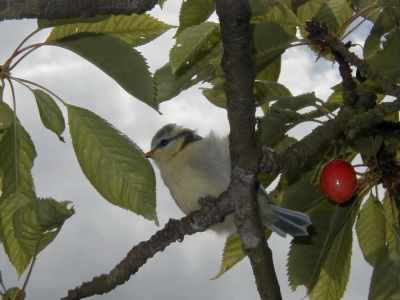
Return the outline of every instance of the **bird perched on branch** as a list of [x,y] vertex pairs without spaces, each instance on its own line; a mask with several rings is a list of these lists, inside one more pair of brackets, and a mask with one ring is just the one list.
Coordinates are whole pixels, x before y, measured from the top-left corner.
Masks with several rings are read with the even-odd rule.
[[[200,209],[199,198],[210,196],[217,197],[229,187],[231,168],[228,137],[220,138],[212,132],[204,138],[198,135],[196,131],[176,124],[167,124],[156,133],[151,142],[151,150],[144,155],[145,158],[152,158],[160,170],[161,176],[176,203],[183,213],[188,214],[192,211]],[[268,194],[263,186],[259,183],[257,194],[259,213],[262,223],[280,236],[284,237],[288,234],[292,236],[308,235],[306,227],[311,224],[310,218],[304,213],[286,209],[272,205]],[[210,229],[222,235],[230,235],[236,232],[233,216],[233,213],[229,213],[222,222],[211,225]]]

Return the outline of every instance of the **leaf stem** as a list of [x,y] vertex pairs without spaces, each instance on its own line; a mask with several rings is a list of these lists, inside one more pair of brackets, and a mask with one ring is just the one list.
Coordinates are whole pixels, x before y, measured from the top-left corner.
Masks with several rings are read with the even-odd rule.
[[36,243],[34,254],[32,257],[32,262],[29,269],[28,273],[23,286],[21,290],[18,294],[15,300],[20,300],[20,299],[23,294],[25,290],[31,275],[36,259],[40,243],[42,239],[43,235],[43,232],[38,239]]
[[47,44],[45,43],[38,43],[26,47],[20,50],[16,53],[15,57],[25,51],[28,51],[22,55],[12,66],[10,66],[8,70],[10,71],[16,67],[24,58],[35,50],[36,50],[41,47]]
[[66,106],[68,106],[68,103],[67,103],[61,98],[53,92],[45,87],[39,84],[32,81],[16,77],[10,76],[9,77],[9,78],[14,80],[25,86],[30,89],[31,89],[30,87],[25,84],[30,84],[40,88],[44,90],[52,95],[56,98]]
[[12,62],[12,60],[20,53],[20,48],[24,45],[26,41],[42,29],[40,28],[39,28],[35,30],[21,41],[21,42],[14,51],[8,60],[5,62],[4,66],[7,70]]

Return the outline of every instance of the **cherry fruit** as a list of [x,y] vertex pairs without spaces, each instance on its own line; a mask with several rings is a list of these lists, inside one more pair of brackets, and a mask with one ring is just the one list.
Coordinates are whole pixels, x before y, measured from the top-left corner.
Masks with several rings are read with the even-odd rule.
[[321,173],[320,180],[320,186],[323,192],[327,198],[336,202],[340,203],[347,202],[354,193],[357,184],[357,180],[355,172],[353,168],[350,164],[343,160],[339,159],[333,159],[326,163]]

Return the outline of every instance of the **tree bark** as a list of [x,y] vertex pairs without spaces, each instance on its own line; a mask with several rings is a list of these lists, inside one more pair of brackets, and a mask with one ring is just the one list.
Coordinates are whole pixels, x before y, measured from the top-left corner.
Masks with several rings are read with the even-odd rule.
[[118,15],[122,14],[127,15],[134,13],[140,14],[153,9],[158,2],[158,0],[99,0],[95,1],[91,0],[13,0],[0,0],[0,20],[14,19],[33,18],[46,19],[50,20],[70,18],[76,18],[93,17],[97,15],[108,15],[113,14]]
[[273,264],[272,253],[266,242],[262,225],[257,212],[256,189],[258,170],[258,164],[261,154],[256,142],[255,128],[256,122],[253,89],[255,74],[251,58],[252,50],[250,22],[251,16],[247,0],[216,0],[216,9],[220,22],[224,52],[221,63],[226,75],[226,89],[228,118],[230,125],[230,150],[232,170],[231,179],[231,184],[227,192],[235,207],[235,222],[242,241],[244,251],[250,259],[258,290],[261,299],[281,299],[280,289]]

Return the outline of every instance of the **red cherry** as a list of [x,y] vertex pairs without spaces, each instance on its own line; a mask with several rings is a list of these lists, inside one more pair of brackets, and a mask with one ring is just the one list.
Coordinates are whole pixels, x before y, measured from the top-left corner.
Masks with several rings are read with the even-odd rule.
[[354,193],[357,184],[357,180],[356,175],[353,168],[350,164],[343,160],[339,159],[334,159],[326,163],[321,173],[320,180],[320,186],[323,192],[327,198],[336,202],[340,203],[347,202]]

